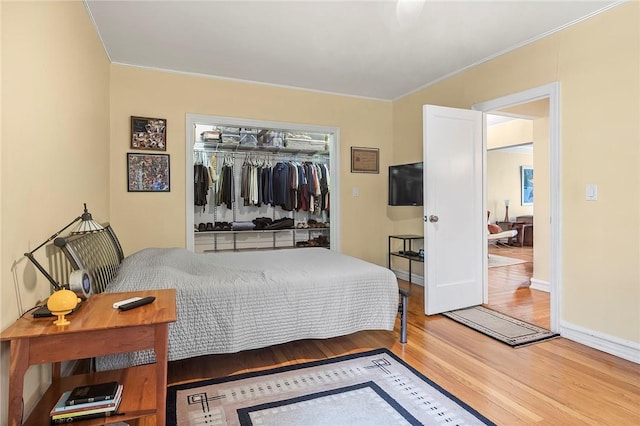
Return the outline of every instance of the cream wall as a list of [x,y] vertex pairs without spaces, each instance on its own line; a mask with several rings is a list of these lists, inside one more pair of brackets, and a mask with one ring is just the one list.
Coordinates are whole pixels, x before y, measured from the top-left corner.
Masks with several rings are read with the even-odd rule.
[[[87,203],[96,220],[107,220],[109,211],[109,63],[82,2],[1,2],[2,80],[1,183],[0,200],[2,215],[0,286],[1,302],[0,325],[3,330],[20,316],[17,306],[15,287],[19,288],[24,310],[49,294],[50,285],[23,256],[24,252],[34,248],[82,212],[83,202]],[[25,413],[29,412],[35,399],[39,398],[39,383],[47,382],[47,369],[34,367],[29,370],[25,383]],[[3,425],[7,423],[7,403],[9,347],[4,341],[1,347],[1,391],[0,418]],[[36,258],[46,266],[45,248],[38,250]]]
[[[477,103],[558,81],[561,86],[561,218],[562,264],[561,325],[571,325],[623,341],[640,342],[640,241],[632,237],[640,227],[640,183],[638,178],[640,127],[640,2],[629,2],[610,10],[398,100],[393,106],[394,146],[394,162],[418,161],[422,158],[421,109],[423,103],[468,108]],[[598,183],[599,201],[584,201],[586,183]],[[404,217],[394,224],[394,233],[406,228],[408,219]],[[422,212],[416,210],[412,227],[420,229]]]
[[534,260],[532,281],[541,281],[544,285],[550,282],[550,247],[551,242],[550,235],[551,231],[550,224],[550,183],[550,164],[549,117],[544,117],[533,120],[534,157],[533,161],[534,167],[534,186],[535,190],[533,211],[534,219],[534,244],[533,248]]
[[533,166],[533,154],[529,153],[506,152],[499,150],[487,151],[487,208],[491,213],[490,220],[493,224],[497,221],[504,221],[505,217],[505,199],[509,199],[509,218],[515,220],[516,216],[527,215],[532,215],[534,210],[534,206],[522,206],[520,203],[520,166],[524,165]]
[[528,119],[518,119],[490,126],[487,129],[487,149],[493,149],[497,148],[530,143],[533,141],[533,121]]
[[[235,82],[189,75],[155,71],[117,65],[111,65],[111,161],[110,218],[127,254],[149,246],[185,246],[185,117],[186,113],[340,127],[340,170],[331,173],[339,173],[340,189],[339,203],[342,252],[382,265],[386,264],[386,238],[393,224],[385,214],[387,183],[387,168],[393,156],[391,138],[392,132],[391,117],[392,103],[316,93],[284,88]],[[167,118],[167,152],[170,156],[171,193],[128,193],[126,177],[126,153],[129,152],[129,122],[132,115]],[[350,173],[350,146],[380,148],[380,174],[366,174]],[[359,197],[352,197],[352,187],[359,188]]]

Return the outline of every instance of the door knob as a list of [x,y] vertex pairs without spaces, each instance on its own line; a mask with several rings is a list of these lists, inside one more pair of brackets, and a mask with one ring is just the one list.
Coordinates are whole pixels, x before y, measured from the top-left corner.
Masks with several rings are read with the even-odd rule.
[[434,223],[438,222],[439,219],[438,216],[434,215],[430,215],[429,217],[429,221],[432,223]]

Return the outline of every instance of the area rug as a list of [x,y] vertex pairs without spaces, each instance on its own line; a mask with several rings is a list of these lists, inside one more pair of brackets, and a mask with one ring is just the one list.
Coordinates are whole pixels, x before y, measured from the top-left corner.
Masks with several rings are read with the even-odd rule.
[[384,348],[366,352],[261,371],[172,386],[168,387],[167,406],[167,425],[301,425],[305,426],[378,425],[470,425],[494,424],[473,409]]
[[488,268],[492,268],[499,267],[515,265],[519,264],[526,263],[526,261],[519,259],[502,256],[493,254],[489,254],[488,261]]
[[541,327],[516,319],[495,311],[479,306],[462,309],[443,313],[443,315],[449,318],[484,334],[509,345],[515,348],[531,344],[546,341],[560,336],[559,335]]

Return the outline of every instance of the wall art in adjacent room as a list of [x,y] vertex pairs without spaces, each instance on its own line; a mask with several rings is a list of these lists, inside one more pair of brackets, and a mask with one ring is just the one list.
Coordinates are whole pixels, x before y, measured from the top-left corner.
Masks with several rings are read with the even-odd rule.
[[534,197],[533,187],[534,183],[533,176],[533,167],[529,166],[521,166],[521,205],[533,205]]

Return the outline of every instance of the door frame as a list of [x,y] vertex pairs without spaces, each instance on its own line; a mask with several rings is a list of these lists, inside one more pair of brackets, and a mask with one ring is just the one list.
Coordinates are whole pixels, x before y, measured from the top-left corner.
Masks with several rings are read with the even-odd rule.
[[[561,216],[562,206],[561,165],[560,161],[561,149],[560,124],[560,82],[554,82],[548,84],[473,105],[472,109],[481,111],[485,113],[546,98],[549,102],[549,138],[550,160],[549,168],[550,172],[549,198],[550,202],[550,251],[549,255],[550,275],[550,330],[557,333],[562,315],[562,225]],[[486,161],[486,153],[487,143],[485,129],[483,139],[483,150],[485,154],[483,158],[483,189],[486,193],[487,182]],[[483,281],[483,292],[484,304],[488,303],[488,274],[485,273]],[[487,244],[485,231],[485,248]]]

